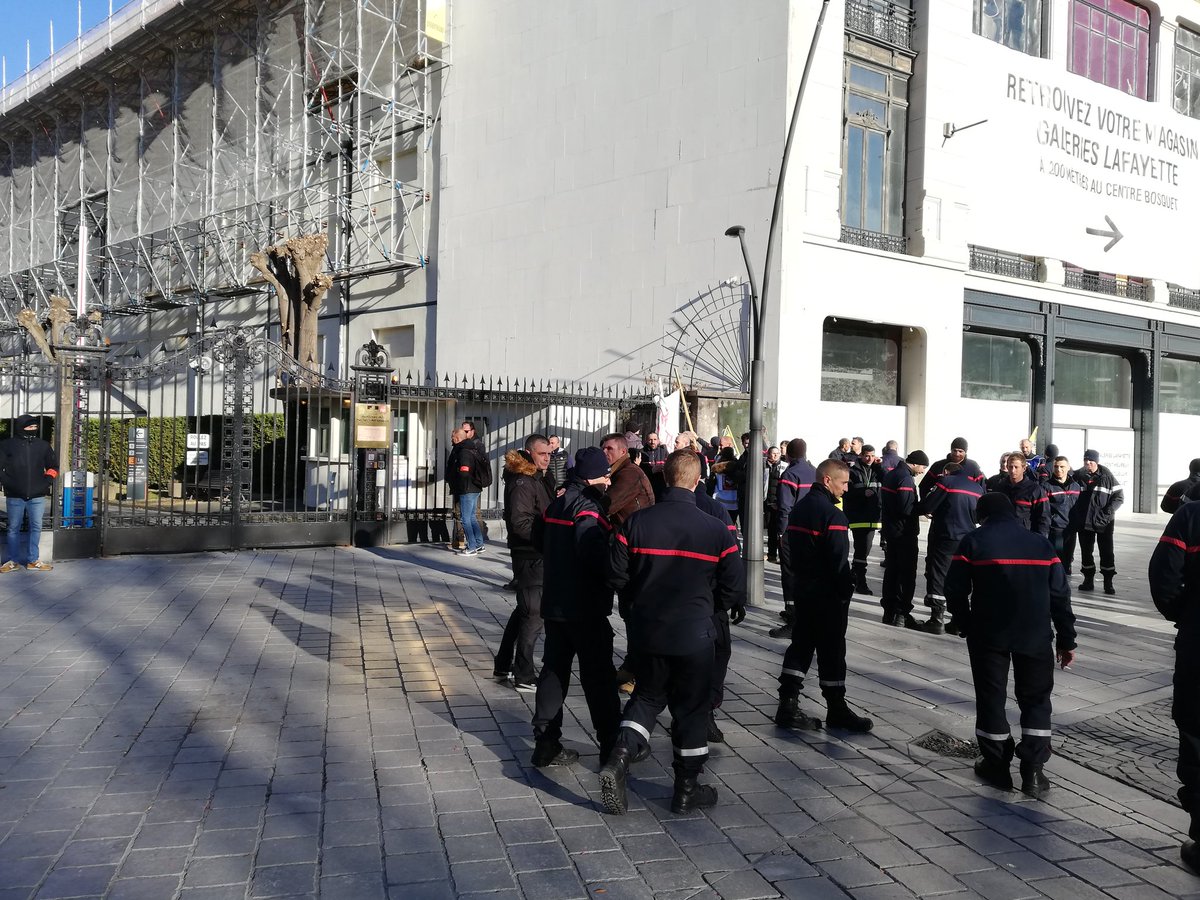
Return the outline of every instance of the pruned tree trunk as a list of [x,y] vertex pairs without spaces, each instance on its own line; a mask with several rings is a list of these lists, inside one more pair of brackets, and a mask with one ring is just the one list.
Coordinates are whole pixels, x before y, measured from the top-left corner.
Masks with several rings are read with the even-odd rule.
[[320,271],[324,262],[328,239],[324,233],[295,237],[251,255],[250,262],[275,289],[281,330],[281,341],[295,359],[303,365],[314,370],[318,369],[317,348],[317,332],[319,316],[324,298],[332,284],[331,276]]
[[71,439],[75,409],[75,383],[69,357],[60,361],[52,347],[63,344],[63,334],[65,327],[73,321],[74,317],[70,310],[70,301],[66,298],[53,294],[50,298],[50,310],[47,317],[50,330],[49,336],[32,308],[24,308],[17,313],[17,321],[29,334],[47,361],[59,363],[57,410],[54,442],[60,458],[60,468],[65,471],[77,462],[71,458]]

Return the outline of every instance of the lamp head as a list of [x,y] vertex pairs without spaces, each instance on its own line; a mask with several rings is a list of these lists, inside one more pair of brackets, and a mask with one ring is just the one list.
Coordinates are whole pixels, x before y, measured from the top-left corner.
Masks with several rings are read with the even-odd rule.
[[745,232],[744,226],[736,225],[726,229],[725,236],[734,237],[741,237]]

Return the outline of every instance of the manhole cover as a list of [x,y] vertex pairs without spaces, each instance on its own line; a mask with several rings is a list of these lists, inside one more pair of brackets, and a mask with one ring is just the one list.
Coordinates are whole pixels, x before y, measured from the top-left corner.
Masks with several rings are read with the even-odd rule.
[[942,756],[966,759],[974,759],[980,755],[976,742],[962,740],[940,731],[934,730],[912,741],[912,745],[928,750]]

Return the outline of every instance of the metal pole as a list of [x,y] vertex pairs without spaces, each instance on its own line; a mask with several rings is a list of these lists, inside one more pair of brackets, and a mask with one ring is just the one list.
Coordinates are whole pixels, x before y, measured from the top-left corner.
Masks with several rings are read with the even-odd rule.
[[747,460],[746,491],[747,501],[745,510],[743,559],[745,564],[748,606],[761,606],[765,598],[763,544],[763,477],[761,455],[766,444],[763,417],[765,378],[762,337],[764,329],[771,270],[772,253],[782,205],[784,181],[802,102],[829,2],[823,0],[811,41],[787,132],[768,233],[762,293],[758,293],[742,226],[733,226],[726,230],[726,236],[736,236],[739,240],[751,289],[751,323],[752,335],[750,371],[750,410],[749,415],[750,447],[746,454],[755,454]]

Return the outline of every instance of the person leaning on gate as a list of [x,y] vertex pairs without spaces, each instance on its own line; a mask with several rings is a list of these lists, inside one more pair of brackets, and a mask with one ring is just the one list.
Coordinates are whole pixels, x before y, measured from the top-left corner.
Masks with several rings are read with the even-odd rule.
[[[49,443],[38,437],[38,418],[25,413],[14,420],[14,433],[0,444],[0,482],[5,492],[7,516],[7,559],[0,567],[0,573],[12,572],[22,566],[31,571],[50,571],[52,566],[40,560],[40,538],[46,499],[53,491],[58,472],[57,456]],[[28,519],[28,538],[25,553],[21,552],[21,528]]]
[[533,542],[533,528],[554,498],[555,492],[547,472],[551,453],[548,439],[544,435],[536,434],[527,437],[524,450],[508,452],[505,457],[504,482],[504,517],[517,588],[516,605],[507,623],[494,662],[494,677],[506,680],[510,672],[516,692],[527,693],[535,692],[534,651],[537,638],[542,629],[541,605],[544,575],[543,557]]
[[[962,538],[945,583],[949,609],[967,642],[976,697],[976,732],[981,753],[974,770],[982,780],[1005,791],[1013,788],[1010,766],[1014,754],[1020,762],[1021,790],[1030,797],[1040,798],[1052,787],[1042,768],[1051,755],[1051,697],[1056,659],[1065,670],[1075,659],[1076,638],[1069,585],[1063,568],[1047,538],[1022,527],[1007,496],[991,492],[980,499],[977,508],[980,527]],[[1020,711],[1021,740],[1014,745],[1006,712],[1009,664],[1013,670],[1014,691]]]
[[977,483],[962,473],[959,465],[951,463],[944,467],[941,479],[927,497],[918,504],[917,514],[932,517],[927,537],[925,603],[930,610],[930,618],[919,627],[927,633],[939,635],[945,632],[958,634],[958,623],[953,621],[946,625],[944,619],[946,600],[944,582],[954,554],[961,539],[975,529],[975,511],[983,490]]
[[1172,716],[1179,732],[1179,746],[1177,772],[1180,783],[1178,794],[1180,804],[1189,816],[1188,840],[1181,847],[1181,859],[1194,874],[1200,875],[1200,781],[1200,503],[1191,502],[1181,506],[1168,523],[1151,557],[1148,570],[1151,596],[1161,614],[1176,626]]
[[674,722],[672,733],[675,778],[671,810],[676,814],[716,804],[716,788],[698,782],[708,755],[707,740],[716,633],[714,612],[733,608],[745,592],[744,570],[733,535],[721,521],[697,508],[694,492],[699,480],[699,461],[689,449],[671,453],[663,470],[668,487],[662,503],[631,516],[610,546],[610,585],[629,600],[628,624],[629,640],[637,661],[637,684],[625,708],[614,750],[598,775],[603,805],[609,813],[622,814],[627,810],[626,778],[630,764],[649,747],[649,740],[660,711],[669,706]]
[[793,507],[785,530],[791,557],[794,618],[792,639],[784,655],[779,682],[779,704],[774,720],[779,727],[810,730],[820,727],[820,721],[801,712],[798,699],[815,653],[817,660],[819,685],[827,704],[826,726],[862,733],[872,730],[873,721],[852,711],[846,701],[846,636],[849,606],[855,589],[849,561],[848,519],[835,505],[845,492],[850,478],[847,463],[829,458],[818,466],[811,490]]
[[579,752],[561,746],[563,706],[570,684],[572,663],[578,657],[579,677],[595,731],[602,764],[606,762],[615,742],[620,716],[618,695],[613,689],[613,630],[610,623],[613,593],[607,583],[610,525],[602,511],[603,490],[608,484],[609,464],[600,448],[590,447],[578,452],[574,467],[568,470],[562,492],[533,524],[533,541],[545,561],[542,612],[545,625],[543,663],[537,686],[534,715],[532,721],[535,743],[531,763],[536,767],[568,765],[578,760]]
[[1074,474],[1080,485],[1080,495],[1071,511],[1071,524],[1077,533],[1083,579],[1078,590],[1086,592],[1094,590],[1094,578],[1096,570],[1094,551],[1099,544],[1100,567],[1105,593],[1111,595],[1116,593],[1114,579],[1116,573],[1113,540],[1115,514],[1123,502],[1123,489],[1110,470],[1099,463],[1099,453],[1092,449],[1085,451],[1083,469]]
[[913,476],[923,474],[929,462],[927,454],[920,450],[914,450],[908,454],[904,461],[887,474],[881,483],[882,498],[881,533],[887,542],[885,553],[885,569],[881,597],[884,624],[916,630],[920,626],[912,615],[915,590],[920,526],[917,508],[917,488]]

